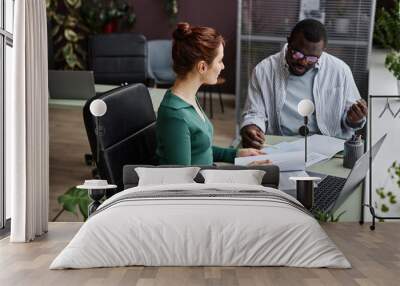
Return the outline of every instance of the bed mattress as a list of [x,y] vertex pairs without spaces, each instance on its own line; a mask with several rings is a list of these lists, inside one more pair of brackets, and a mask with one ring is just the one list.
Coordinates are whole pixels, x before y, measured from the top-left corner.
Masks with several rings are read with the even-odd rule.
[[232,184],[195,184],[184,184],[136,187],[120,192],[104,202],[95,213],[84,224],[72,240],[50,265],[50,269],[109,267],[136,265],[153,266],[279,266],[349,268],[350,264],[342,253],[331,240],[310,213],[294,198],[276,189],[260,186]]

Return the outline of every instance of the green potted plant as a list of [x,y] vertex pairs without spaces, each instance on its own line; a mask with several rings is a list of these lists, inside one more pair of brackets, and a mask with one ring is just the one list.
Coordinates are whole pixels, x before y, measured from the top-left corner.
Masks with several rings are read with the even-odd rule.
[[343,211],[338,214],[336,214],[332,212],[324,212],[317,209],[314,215],[314,216],[318,221],[322,223],[327,222],[339,222],[340,218],[346,211]]
[[78,69],[84,69],[86,65],[86,53],[85,48],[83,48],[85,40],[89,31],[85,24],[83,22],[80,13],[80,9],[82,4],[81,0],[46,0],[47,14],[48,20],[51,24],[51,35],[53,42],[55,53],[54,59],[56,66],[60,68],[73,70]]
[[50,21],[52,43],[55,51],[54,60],[56,68],[72,70],[81,70],[86,68],[86,41],[89,34],[105,32],[115,32],[117,29],[122,30],[130,28],[134,24],[136,17],[133,11],[133,7],[128,4],[126,0],[46,0],[47,16],[49,23]]
[[75,187],[71,187],[73,188],[68,189],[64,194],[58,197],[58,203],[63,207],[51,221],[56,221],[61,214],[65,211],[70,212],[78,216],[78,209],[85,222],[88,217],[88,208],[90,201],[87,190],[83,189],[79,189]]
[[178,11],[178,1],[176,0],[164,0],[164,8],[169,18],[170,25],[174,25],[176,23]]
[[[393,190],[388,190],[386,185],[387,181],[383,187],[380,187],[375,190],[377,195],[378,195],[379,201],[375,201],[374,205],[377,210],[381,213],[388,213],[390,210],[390,206],[397,204],[397,196],[394,192]],[[400,164],[396,161],[394,161],[391,166],[387,169],[389,179],[399,188],[400,188]],[[379,221],[383,221],[382,219]]]
[[397,80],[399,95],[400,93],[400,0],[396,0],[395,6],[396,7],[388,11],[386,9],[382,8],[377,12],[377,16],[375,26],[374,35],[374,39],[376,43],[382,47],[390,50],[385,60],[385,65],[393,74]]
[[136,16],[131,7],[126,0],[87,0],[83,3],[81,12],[87,26],[88,26],[92,33],[110,33],[114,32],[118,30],[123,30],[132,27],[136,20]]

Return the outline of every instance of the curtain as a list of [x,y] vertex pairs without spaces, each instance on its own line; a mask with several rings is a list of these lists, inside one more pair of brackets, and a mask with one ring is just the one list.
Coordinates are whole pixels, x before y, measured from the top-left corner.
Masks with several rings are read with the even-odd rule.
[[47,77],[48,73],[47,52],[47,26],[45,0],[19,0],[15,2],[14,30],[14,46],[13,50],[14,66],[12,87],[13,92],[6,97],[6,143],[5,147],[6,153],[6,187],[11,189],[11,231],[10,242],[28,242],[48,231],[49,168],[48,109],[48,82]]

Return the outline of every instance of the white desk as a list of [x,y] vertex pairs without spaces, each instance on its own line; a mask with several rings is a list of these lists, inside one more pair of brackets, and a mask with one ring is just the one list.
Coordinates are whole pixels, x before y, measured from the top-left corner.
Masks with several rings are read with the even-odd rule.
[[[347,199],[339,208],[336,213],[337,214],[343,211],[347,211],[340,217],[340,222],[349,221],[360,221],[361,208],[360,203],[361,205],[362,189],[360,185]],[[350,172],[350,170],[343,167],[343,158],[333,158],[327,161],[318,163],[308,168],[307,167],[307,171],[317,172],[323,174],[346,178]],[[268,144],[274,144],[285,141],[289,142],[300,139],[298,138],[300,137],[281,136],[266,135],[267,140]]]
[[[49,106],[54,107],[58,107],[83,108],[84,104],[85,104],[86,100],[64,99],[49,99]],[[160,104],[166,91],[166,89],[154,88],[148,88],[151,98],[153,104],[154,110],[157,113]],[[96,92],[106,92],[115,88],[117,88],[120,86],[108,85],[100,85],[96,84],[95,87]]]

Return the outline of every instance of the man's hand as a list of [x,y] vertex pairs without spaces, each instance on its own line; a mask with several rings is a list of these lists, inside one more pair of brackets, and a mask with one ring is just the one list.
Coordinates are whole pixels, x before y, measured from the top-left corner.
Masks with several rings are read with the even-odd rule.
[[347,112],[347,121],[350,125],[354,125],[360,122],[363,118],[367,116],[368,110],[366,102],[362,99],[360,100],[359,100],[351,106]]
[[253,124],[245,126],[241,129],[242,143],[243,147],[248,148],[253,148],[260,149],[262,148],[265,141],[265,136],[261,129],[257,126]]

